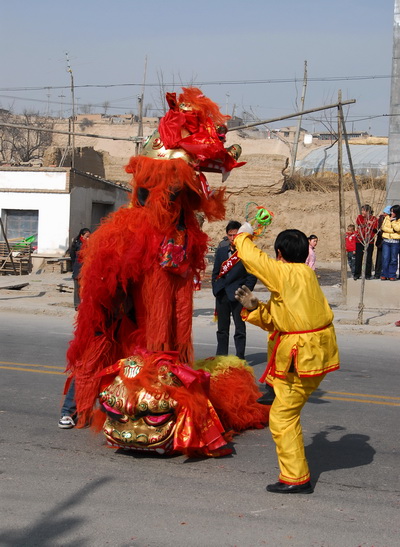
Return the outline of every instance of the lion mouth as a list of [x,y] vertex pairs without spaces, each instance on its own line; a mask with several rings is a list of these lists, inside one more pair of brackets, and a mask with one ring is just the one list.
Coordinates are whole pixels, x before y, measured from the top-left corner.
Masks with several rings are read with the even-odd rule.
[[[143,420],[148,426],[157,427],[164,425],[168,422],[173,418],[174,411],[166,413],[160,414],[153,414],[147,413],[140,416]],[[102,405],[106,413],[112,420],[124,423],[127,421],[128,417],[109,405],[107,402],[103,402]]]
[[146,424],[150,426],[159,426],[163,425],[169,421],[170,421],[173,415],[173,413],[167,413],[165,414],[157,415],[153,415],[149,414],[145,416],[143,416],[143,419]]

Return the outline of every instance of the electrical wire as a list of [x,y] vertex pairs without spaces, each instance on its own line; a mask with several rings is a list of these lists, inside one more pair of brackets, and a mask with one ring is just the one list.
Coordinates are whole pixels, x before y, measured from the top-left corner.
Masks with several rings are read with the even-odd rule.
[[[275,79],[264,79],[234,80],[193,82],[197,86],[219,85],[244,85],[286,83],[292,83],[302,81],[300,78],[279,78]],[[343,76],[321,77],[308,77],[308,82],[325,82],[348,81],[373,80],[384,79],[390,79],[391,75],[362,75],[360,76]],[[75,89],[92,88],[98,88],[133,87],[160,87],[160,83],[142,83],[97,84],[88,84],[74,85]],[[47,90],[70,90],[70,85],[58,86],[50,86],[27,87],[8,87],[0,88],[0,92],[38,91]],[[166,87],[177,87],[177,82],[162,84]]]

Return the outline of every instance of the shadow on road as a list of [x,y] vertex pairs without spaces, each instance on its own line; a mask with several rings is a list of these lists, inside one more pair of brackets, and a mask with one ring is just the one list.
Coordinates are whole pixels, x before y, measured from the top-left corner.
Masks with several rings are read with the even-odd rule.
[[43,291],[35,295],[30,295],[16,296],[18,297],[12,296],[8,297],[0,298],[0,300],[6,301],[7,300],[29,299],[41,297],[45,295],[46,294],[45,290],[43,293]]
[[266,351],[262,351],[264,352],[255,353],[248,355],[246,355],[246,360],[248,365],[250,366],[254,366],[263,363],[267,364],[266,363]]
[[329,432],[335,431],[346,430],[340,426],[331,426],[328,430],[322,431],[314,435],[312,439],[312,443],[306,447],[306,456],[312,471],[313,482],[317,482],[321,474],[327,471],[342,469],[349,469],[358,467],[368,465],[373,461],[376,451],[368,442],[370,437],[366,435],[346,433],[339,440],[333,441],[328,440]]
[[[0,535],[0,545],[7,547],[25,547],[29,546],[52,547],[55,545],[73,545],[69,541],[61,542],[65,532],[69,535],[74,528],[77,529],[83,522],[83,518],[71,515],[68,511],[76,511],[76,507],[78,506],[95,491],[103,486],[113,478],[104,477],[85,486],[49,511],[44,513],[36,522],[31,524],[24,530],[4,530]],[[74,547],[84,546],[88,544],[88,539],[82,539],[73,542]]]
[[193,317],[204,316],[214,317],[214,308],[205,308],[203,309],[198,309],[193,311]]
[[324,400],[323,397],[327,392],[323,390],[319,389],[316,389],[309,398],[307,402],[307,403],[316,404],[330,404],[330,400]]

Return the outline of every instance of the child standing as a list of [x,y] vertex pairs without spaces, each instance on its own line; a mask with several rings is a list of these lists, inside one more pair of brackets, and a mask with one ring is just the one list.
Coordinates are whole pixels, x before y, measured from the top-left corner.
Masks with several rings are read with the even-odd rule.
[[318,241],[318,237],[313,234],[308,237],[309,245],[309,249],[308,256],[305,263],[313,270],[315,270],[316,259],[315,246],[316,248]]
[[266,487],[268,492],[291,494],[309,494],[314,491],[310,481],[310,473],[305,454],[300,417],[301,410],[311,394],[319,385],[326,374],[339,368],[339,358],[333,321],[333,313],[322,291],[314,272],[305,265],[309,244],[305,234],[297,230],[286,230],[278,235],[275,244],[276,261],[260,250],[252,241],[252,227],[246,222],[240,229],[235,241],[238,254],[248,272],[256,276],[269,289],[271,296],[267,303],[260,302],[246,286],[236,290],[236,297],[246,309],[241,313],[244,319],[272,333],[269,338],[268,347],[269,359],[266,370],[260,381],[264,381],[273,386],[276,396],[271,407],[269,425],[276,447],[280,470],[279,481]]
[[355,229],[355,224],[349,224],[346,231],[345,240],[345,246],[347,255],[348,265],[353,276],[354,274],[355,265],[356,245],[356,239],[357,233]]

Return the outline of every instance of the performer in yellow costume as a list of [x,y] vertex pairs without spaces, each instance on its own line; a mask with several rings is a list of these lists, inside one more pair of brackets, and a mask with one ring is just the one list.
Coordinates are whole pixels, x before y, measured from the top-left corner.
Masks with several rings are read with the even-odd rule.
[[300,412],[310,395],[319,385],[327,373],[339,369],[339,357],[333,321],[333,314],[321,289],[314,271],[305,264],[308,253],[308,240],[304,233],[297,230],[286,230],[278,235],[275,244],[276,261],[260,250],[252,241],[252,226],[245,222],[234,240],[239,255],[248,272],[258,277],[271,292],[271,299],[266,303],[260,302],[246,286],[236,292],[236,297],[246,309],[242,313],[244,319],[270,332],[268,347],[269,360],[265,372],[260,380],[272,385],[276,396],[270,411],[269,425],[276,447],[280,471],[279,482],[267,486],[268,491],[278,493],[297,493],[308,494],[313,492],[308,464],[305,455],[300,418]]

